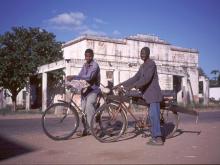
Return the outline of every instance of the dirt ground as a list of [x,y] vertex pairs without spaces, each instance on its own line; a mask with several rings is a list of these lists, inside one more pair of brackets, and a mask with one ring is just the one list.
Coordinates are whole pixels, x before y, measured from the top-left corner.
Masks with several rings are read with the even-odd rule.
[[[101,143],[92,136],[89,136],[80,138],[76,136],[68,140],[62,141],[54,141],[48,138],[42,131],[40,120],[41,114],[24,115],[9,115],[0,117],[0,125],[1,131],[0,136],[1,140],[0,145],[0,164],[219,164],[220,162],[220,137],[220,111],[214,111],[212,112],[201,112],[200,115],[199,123],[195,124],[194,118],[182,115],[179,127],[179,133],[173,138],[166,140],[164,146],[150,146],[145,144],[149,139],[129,133],[127,133],[124,138],[117,142],[107,143]],[[9,157],[4,157],[6,155]]]

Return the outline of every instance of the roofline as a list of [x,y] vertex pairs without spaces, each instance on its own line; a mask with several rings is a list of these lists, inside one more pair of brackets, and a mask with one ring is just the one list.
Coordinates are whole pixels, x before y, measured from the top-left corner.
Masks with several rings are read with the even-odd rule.
[[68,41],[62,45],[62,48],[64,48],[76,43],[77,43],[84,40],[92,40],[106,42],[121,44],[126,44],[126,41],[129,40],[140,41],[152,43],[164,44],[165,45],[170,45],[170,49],[174,51],[188,52],[191,53],[198,53],[200,52],[196,49],[192,48],[185,48],[173,45],[172,45],[168,42],[159,38],[158,36],[150,35],[146,35],[138,34],[135,36],[129,36],[123,39],[117,39],[111,38],[104,36],[88,35],[84,35],[69,41]]
[[200,52],[196,49],[192,48],[185,48],[172,45],[171,45],[170,49],[174,51],[188,52],[191,53],[198,53]]
[[108,42],[122,44],[126,44],[126,41],[122,39],[115,39],[103,36],[88,35],[85,35],[81,36],[73,40],[69,41],[68,41],[62,45],[62,48],[64,48],[71,45],[84,40],[93,40],[97,41]]

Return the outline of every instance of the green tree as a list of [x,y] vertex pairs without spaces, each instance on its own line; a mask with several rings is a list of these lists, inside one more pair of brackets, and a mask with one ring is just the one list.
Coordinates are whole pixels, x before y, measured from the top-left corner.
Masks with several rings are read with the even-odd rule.
[[219,86],[220,84],[220,74],[219,74],[217,79],[218,83]]
[[213,77],[214,80],[217,80],[218,76],[219,76],[220,72],[219,70],[213,70],[212,69],[211,74],[215,75]]
[[214,70],[212,70],[211,73],[212,74],[214,75],[212,81],[211,82],[211,86],[216,86],[220,85],[220,80],[219,82],[220,77],[219,79],[220,75],[220,71],[216,69]]
[[37,70],[37,67],[44,64],[49,63],[62,59],[63,57],[61,47],[63,45],[55,40],[55,35],[44,30],[39,28],[35,28],[29,27],[30,28],[18,27],[12,27],[12,31],[7,32],[0,36],[0,86],[1,86],[10,91],[13,104],[14,110],[16,110],[16,98],[18,94],[26,85],[28,77],[36,74]]
[[203,76],[207,77],[207,76],[201,67],[198,67],[199,76]]

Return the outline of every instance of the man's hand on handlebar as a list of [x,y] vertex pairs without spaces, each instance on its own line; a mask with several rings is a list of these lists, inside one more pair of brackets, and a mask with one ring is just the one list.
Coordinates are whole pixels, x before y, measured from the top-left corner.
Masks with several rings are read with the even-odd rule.
[[66,75],[66,80],[69,81],[71,81],[73,78],[73,76],[71,75],[67,76]]
[[75,80],[79,80],[76,75],[68,75],[70,76],[66,76],[66,80],[69,81]]
[[124,86],[121,84],[119,84],[114,87],[112,88],[120,91],[128,91],[132,89],[132,87],[130,86]]
[[126,86],[123,88],[127,91],[129,91],[133,89],[134,88],[130,86]]

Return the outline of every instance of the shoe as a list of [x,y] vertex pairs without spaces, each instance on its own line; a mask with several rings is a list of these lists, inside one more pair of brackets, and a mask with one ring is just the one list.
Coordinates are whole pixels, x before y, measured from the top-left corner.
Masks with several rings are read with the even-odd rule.
[[149,145],[159,146],[164,145],[164,143],[161,137],[155,137],[157,138],[152,138],[146,143]]
[[77,134],[77,136],[83,137],[86,136],[90,135],[90,132],[85,129],[83,131],[79,131]]

